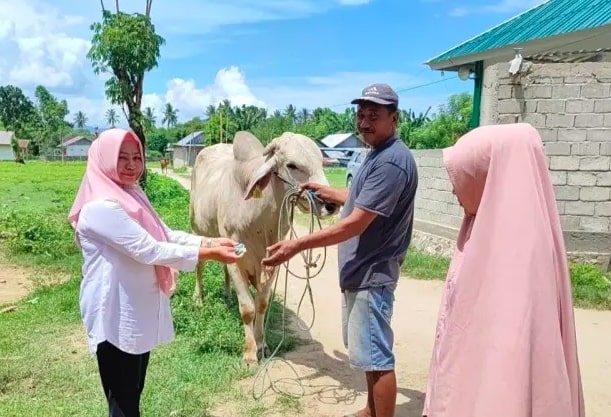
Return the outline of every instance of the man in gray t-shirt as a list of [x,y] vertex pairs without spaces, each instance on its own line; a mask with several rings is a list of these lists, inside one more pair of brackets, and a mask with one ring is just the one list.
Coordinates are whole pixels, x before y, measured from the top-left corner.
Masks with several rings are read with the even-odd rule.
[[285,262],[301,251],[312,248],[338,244],[339,282],[343,297],[342,308],[342,328],[351,366],[365,372],[368,386],[368,401],[364,409],[354,415],[360,417],[393,417],[397,392],[393,346],[394,337],[391,324],[395,290],[404,258],[412,237],[414,202],[418,181],[417,169],[413,156],[407,146],[397,137],[398,97],[391,87],[385,84],[373,84],[364,89],[361,96],[351,102],[357,105],[357,127],[365,142],[372,148],[354,178],[350,191],[333,189],[319,184],[303,184],[303,188],[315,191],[323,199],[343,206],[340,222],[316,233],[293,240],[282,241],[268,248],[269,256],[263,260],[263,266],[276,266]]

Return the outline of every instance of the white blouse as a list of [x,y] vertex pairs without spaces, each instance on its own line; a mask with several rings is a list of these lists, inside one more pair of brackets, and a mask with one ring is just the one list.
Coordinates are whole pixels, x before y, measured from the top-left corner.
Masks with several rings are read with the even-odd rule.
[[83,255],[82,279],[79,303],[91,353],[95,354],[98,344],[106,340],[125,352],[135,354],[148,352],[158,345],[173,340],[174,332],[169,298],[159,290],[153,265],[165,265],[178,270],[192,271],[196,268],[202,237],[179,231],[170,230],[164,223],[169,239],[168,243],[158,241],[129,216],[115,200],[105,199],[89,202],[82,207],[76,228]]

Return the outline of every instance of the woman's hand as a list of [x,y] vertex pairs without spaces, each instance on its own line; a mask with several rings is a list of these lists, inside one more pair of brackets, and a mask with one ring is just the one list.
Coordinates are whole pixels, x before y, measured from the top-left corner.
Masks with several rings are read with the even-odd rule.
[[204,247],[200,247],[199,256],[199,260],[215,260],[222,263],[227,264],[233,264],[243,256],[243,254],[237,254],[237,249],[235,245],[221,245],[210,248]]
[[216,238],[212,239],[212,246],[214,247],[219,246],[223,246],[235,248],[236,245],[237,247],[237,242],[231,239],[222,237],[220,238]]
[[227,264],[233,264],[243,256],[243,254],[238,255],[236,252],[236,246],[218,246],[211,249],[213,252],[212,259]]

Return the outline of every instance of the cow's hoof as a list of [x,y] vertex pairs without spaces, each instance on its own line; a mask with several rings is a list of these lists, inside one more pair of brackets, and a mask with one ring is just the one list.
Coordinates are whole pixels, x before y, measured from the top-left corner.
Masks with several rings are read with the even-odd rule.
[[244,365],[245,363],[246,368],[251,369],[253,369],[257,367],[258,366],[258,362],[257,358],[249,356],[244,356],[243,359]]
[[267,344],[266,346],[260,347],[258,348],[257,353],[257,357],[259,361],[270,357],[271,355],[271,351],[268,347]]

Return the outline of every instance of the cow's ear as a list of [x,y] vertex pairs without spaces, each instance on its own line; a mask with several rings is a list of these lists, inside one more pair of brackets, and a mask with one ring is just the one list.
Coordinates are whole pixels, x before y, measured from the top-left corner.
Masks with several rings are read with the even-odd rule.
[[260,156],[264,149],[263,145],[260,142],[252,133],[245,131],[238,131],[234,137],[233,142],[233,150],[234,158],[238,161],[247,161]]
[[251,198],[260,198],[264,189],[266,188],[270,181],[273,173],[273,161],[269,160],[265,162],[252,174],[243,199],[247,200]]

